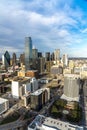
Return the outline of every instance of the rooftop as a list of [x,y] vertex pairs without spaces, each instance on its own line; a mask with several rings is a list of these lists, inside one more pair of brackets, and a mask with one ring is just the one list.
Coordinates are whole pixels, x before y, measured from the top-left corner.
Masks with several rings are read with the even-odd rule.
[[36,117],[32,123],[27,127],[30,128],[34,130],[36,130],[36,128],[40,130],[83,130],[83,127],[75,125],[69,124],[68,122],[64,122],[59,120],[54,119],[50,117],[46,117],[41,115],[40,115],[36,116]]
[[1,98],[0,99],[0,104],[4,103],[5,102],[9,100],[2,98]]
[[41,94],[46,88],[42,88],[44,89],[39,89],[36,91],[30,94],[32,95],[36,95],[37,96]]

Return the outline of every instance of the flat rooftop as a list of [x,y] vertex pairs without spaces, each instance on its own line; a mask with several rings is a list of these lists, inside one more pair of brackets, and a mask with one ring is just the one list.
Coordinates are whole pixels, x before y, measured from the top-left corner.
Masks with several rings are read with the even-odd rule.
[[50,117],[46,117],[42,115],[40,115],[36,116],[36,117],[32,123],[27,127],[35,130],[36,128],[40,130],[70,130],[68,129],[73,130],[83,130],[83,127],[75,125],[69,124],[71,123],[61,121],[57,119],[57,120]]
[[49,88],[41,88],[43,89],[38,89],[38,90],[30,94],[33,95],[38,96],[39,95],[44,91]]
[[4,103],[5,102],[9,100],[2,98],[1,98],[0,99],[0,104]]
[[64,74],[64,77],[71,78],[80,78],[80,75],[78,74]]
[[13,81],[22,82],[24,82],[30,80],[32,78],[30,77],[26,78],[28,77],[15,77],[14,76]]

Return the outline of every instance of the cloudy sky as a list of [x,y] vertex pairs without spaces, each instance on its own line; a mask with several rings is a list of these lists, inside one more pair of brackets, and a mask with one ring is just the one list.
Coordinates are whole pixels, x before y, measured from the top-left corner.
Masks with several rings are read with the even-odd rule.
[[87,1],[85,0],[0,0],[0,53],[2,53],[6,50],[7,50],[11,53],[15,52],[19,54],[24,52],[24,47],[25,37],[27,36],[31,36],[32,38],[33,45],[40,51],[44,52],[48,51],[53,52],[56,48],[60,49],[61,53],[61,55],[65,53],[66,53],[70,56],[78,57],[87,57]]

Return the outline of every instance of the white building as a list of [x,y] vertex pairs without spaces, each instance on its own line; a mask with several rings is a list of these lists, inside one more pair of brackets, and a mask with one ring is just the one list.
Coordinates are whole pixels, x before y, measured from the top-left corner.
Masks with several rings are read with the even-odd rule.
[[54,54],[54,58],[56,62],[60,60],[60,49],[55,49]]
[[33,92],[37,90],[38,88],[38,81],[34,78],[29,78],[25,77],[24,79],[23,77],[21,78],[17,77],[13,79],[11,88],[12,94],[12,95],[14,98],[18,98],[29,92]]
[[83,130],[84,128],[80,126],[69,124],[71,123],[61,121],[57,119],[57,120],[50,117],[46,117],[41,115],[38,115],[30,125],[28,126],[28,130]]
[[80,75],[71,74],[67,74],[65,75],[64,76],[64,93],[61,98],[63,98],[69,101],[79,101],[79,96],[80,82]]
[[68,55],[66,54],[64,54],[62,58],[63,66],[68,66]]
[[9,109],[9,101],[6,99],[0,98],[0,114],[1,114]]

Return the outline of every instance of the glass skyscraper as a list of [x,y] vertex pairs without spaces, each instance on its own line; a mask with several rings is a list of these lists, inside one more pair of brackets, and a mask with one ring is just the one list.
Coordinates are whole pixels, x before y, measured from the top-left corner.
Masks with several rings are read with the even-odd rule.
[[26,70],[29,70],[30,69],[30,65],[32,60],[32,41],[31,37],[25,37],[25,66]]
[[7,50],[3,56],[2,54],[2,58],[3,64],[5,67],[6,70],[10,65],[10,55],[8,51]]

